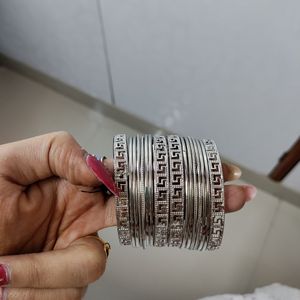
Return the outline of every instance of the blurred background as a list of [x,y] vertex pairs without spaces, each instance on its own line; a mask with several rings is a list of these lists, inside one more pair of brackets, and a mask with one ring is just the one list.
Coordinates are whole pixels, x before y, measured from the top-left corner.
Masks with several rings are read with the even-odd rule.
[[112,136],[118,133],[133,134],[147,132],[155,134],[174,132],[184,135],[214,139],[224,159],[239,165],[244,173],[243,180],[259,187],[257,197],[240,212],[227,216],[224,245],[218,252],[200,253],[175,249],[133,249],[119,246],[115,227],[102,231],[101,235],[112,243],[112,251],[105,275],[90,287],[86,299],[130,300],[141,299],[194,299],[220,293],[246,293],[259,286],[277,282],[300,288],[300,168],[298,162],[300,158],[299,138],[300,128],[300,3],[296,0],[227,0],[223,1],[209,0],[60,0],[0,1],[0,144],[55,130],[68,130],[89,151],[98,154],[112,155]]

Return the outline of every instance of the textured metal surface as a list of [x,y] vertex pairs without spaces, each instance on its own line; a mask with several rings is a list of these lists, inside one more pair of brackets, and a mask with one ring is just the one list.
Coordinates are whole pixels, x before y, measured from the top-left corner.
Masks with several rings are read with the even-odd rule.
[[163,136],[139,135],[127,138],[123,135],[119,135],[114,138],[115,177],[117,185],[121,190],[120,197],[117,197],[117,209],[118,231],[121,244],[145,248],[149,245],[159,247],[167,246],[187,248],[191,250],[215,250],[221,245],[224,228],[225,213],[224,208],[224,189],[221,162],[215,143],[211,140],[199,140],[189,137],[180,137],[176,135]]
[[120,243],[124,245],[131,245],[130,222],[129,208],[128,197],[128,184],[127,180],[128,166],[128,157],[126,137],[123,133],[114,137],[114,167],[115,181],[116,185],[120,192],[120,196],[116,198],[116,206],[117,224]]

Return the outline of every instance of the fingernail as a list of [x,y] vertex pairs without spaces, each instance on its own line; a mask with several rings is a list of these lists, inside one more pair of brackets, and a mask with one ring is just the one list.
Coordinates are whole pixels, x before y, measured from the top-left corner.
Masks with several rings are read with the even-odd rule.
[[116,186],[112,177],[107,170],[103,163],[94,156],[89,154],[86,157],[86,162],[88,166],[99,181],[101,181],[114,195],[119,196],[119,192]]
[[247,200],[245,201],[249,201],[253,199],[254,198],[255,198],[257,191],[256,187],[252,185],[247,185],[243,187],[245,188],[247,195]]
[[241,177],[242,173],[241,169],[235,165],[231,164],[227,164],[229,169],[229,176],[228,181],[235,180],[239,179]]
[[10,282],[10,271],[8,266],[4,264],[0,264],[0,286],[7,286]]

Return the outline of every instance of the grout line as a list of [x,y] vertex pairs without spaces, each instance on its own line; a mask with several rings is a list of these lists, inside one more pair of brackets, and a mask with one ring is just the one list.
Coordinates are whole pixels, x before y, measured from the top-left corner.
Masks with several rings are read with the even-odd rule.
[[97,5],[97,12],[99,20],[101,33],[102,33],[103,46],[107,72],[108,77],[108,81],[111,99],[112,104],[114,105],[116,104],[115,99],[115,97],[113,83],[111,68],[111,65],[108,52],[108,49],[106,36],[104,22],[103,14],[102,13],[101,0],[95,0]]
[[253,270],[249,280],[248,285],[246,292],[253,292],[253,285],[258,266],[262,256],[267,243],[267,241],[269,237],[274,224],[278,217],[280,208],[281,208],[282,203],[281,199],[279,199],[277,198],[278,203],[276,208],[274,212],[268,228],[264,238],[262,244],[261,248],[257,256],[256,262],[255,262]]

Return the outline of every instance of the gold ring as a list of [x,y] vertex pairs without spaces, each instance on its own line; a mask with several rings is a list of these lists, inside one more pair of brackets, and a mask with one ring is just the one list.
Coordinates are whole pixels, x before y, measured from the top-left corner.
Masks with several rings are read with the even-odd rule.
[[100,237],[97,235],[91,235],[88,237],[94,238],[102,242],[104,246],[104,251],[106,255],[106,258],[108,258],[110,250],[111,250],[111,246],[109,242],[105,241]]

